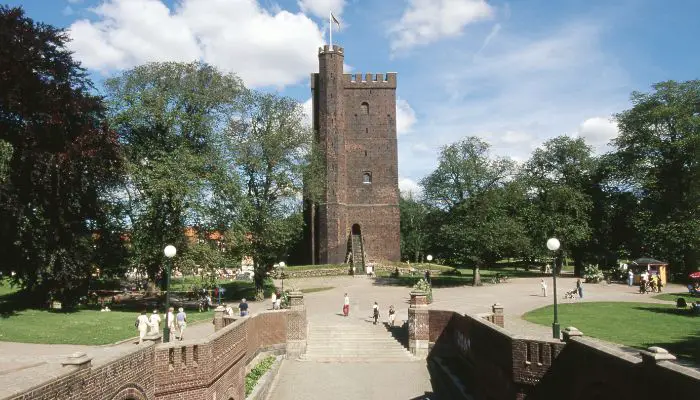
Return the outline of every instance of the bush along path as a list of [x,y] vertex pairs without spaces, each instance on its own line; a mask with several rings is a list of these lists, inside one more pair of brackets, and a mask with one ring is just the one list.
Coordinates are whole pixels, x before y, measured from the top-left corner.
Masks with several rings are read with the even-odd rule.
[[273,365],[276,360],[276,356],[269,356],[260,361],[246,376],[245,387],[246,395],[246,399],[252,393],[256,386],[258,382],[270,369]]

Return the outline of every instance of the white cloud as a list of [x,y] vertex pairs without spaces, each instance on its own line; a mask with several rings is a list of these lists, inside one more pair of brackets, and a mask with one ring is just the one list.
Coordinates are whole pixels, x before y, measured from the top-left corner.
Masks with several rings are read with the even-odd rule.
[[415,181],[409,178],[399,178],[399,186],[400,192],[402,197],[406,198],[411,196],[420,198],[422,194],[422,189],[419,184]]
[[446,37],[454,37],[460,35],[466,25],[492,17],[494,10],[485,0],[410,0],[409,5],[398,22],[392,26],[389,32],[391,39],[391,47],[393,51],[410,48],[430,43]]
[[604,52],[601,44],[603,21],[566,21],[544,31],[524,33],[502,27],[497,36],[493,36],[481,55],[474,57],[484,41],[471,41],[471,47],[466,43],[462,52],[443,51],[444,56],[437,55],[439,48],[426,56],[436,70],[421,70],[422,75],[428,74],[437,78],[424,86],[418,86],[422,94],[411,105],[421,110],[421,118],[413,129],[421,132],[420,138],[408,134],[399,141],[399,163],[401,176],[418,180],[432,171],[436,165],[438,148],[468,136],[478,136],[489,142],[495,155],[506,156],[522,161],[528,159],[535,148],[547,139],[572,132],[585,138],[597,151],[601,151],[608,140],[616,135],[615,125],[600,117],[624,110],[629,105],[628,96],[632,89],[628,75],[618,64],[614,56]]
[[296,14],[277,9],[273,12],[263,9],[256,0],[181,0],[175,9],[170,9],[160,0],[107,0],[93,10],[98,17],[96,21],[78,20],[68,28],[73,41],[69,45],[84,66],[106,73],[153,61],[189,61],[200,59],[224,70],[237,73],[250,87],[270,86],[280,87],[297,82],[308,76],[308,72],[317,69],[316,48],[323,44],[322,32],[313,21],[301,13]]
[[302,104],[302,108],[305,116],[305,120],[306,124],[310,127],[312,126],[312,117],[313,117],[312,113],[313,111],[312,106],[313,106],[312,102],[312,98],[309,98],[308,100],[303,103]]
[[416,123],[417,119],[414,111],[406,100],[397,97],[396,104],[396,119],[397,135],[399,136],[411,132],[412,127]]
[[582,137],[586,142],[586,143],[592,146],[595,152],[602,153],[612,149],[609,145],[610,141],[620,133],[616,122],[610,118],[594,117],[585,120],[580,126],[575,136]]
[[[414,111],[406,100],[398,98],[397,101],[396,111],[397,125],[397,135],[401,135],[410,132],[417,119]],[[306,117],[306,123],[311,127],[312,119],[312,98],[310,98],[302,103],[302,108]]]
[[302,11],[327,20],[329,17],[329,12],[332,11],[334,16],[339,19],[343,12],[345,4],[345,0],[299,0],[298,4]]

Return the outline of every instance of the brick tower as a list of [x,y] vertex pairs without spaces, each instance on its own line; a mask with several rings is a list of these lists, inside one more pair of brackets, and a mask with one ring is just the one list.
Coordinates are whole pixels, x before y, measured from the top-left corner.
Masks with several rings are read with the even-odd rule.
[[396,74],[343,74],[344,51],[341,46],[319,48],[319,73],[311,74],[311,84],[313,108],[313,126],[316,140],[324,154],[326,163],[325,194],[319,203],[312,205],[307,203],[307,226],[306,238],[310,245],[313,264],[345,263],[350,253],[357,273],[368,261],[389,260],[398,261],[400,257],[400,227],[396,117]]

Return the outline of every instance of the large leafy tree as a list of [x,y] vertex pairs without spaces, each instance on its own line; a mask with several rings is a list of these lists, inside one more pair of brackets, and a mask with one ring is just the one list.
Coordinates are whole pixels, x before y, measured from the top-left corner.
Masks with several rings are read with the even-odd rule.
[[293,99],[270,93],[248,91],[242,99],[240,118],[231,121],[228,138],[226,142],[229,167],[239,172],[244,189],[243,209],[240,216],[247,235],[245,251],[254,259],[256,286],[261,289],[267,267],[285,257],[290,245],[301,233],[303,222],[301,210],[305,176],[310,179],[309,156],[312,152],[312,135],[305,123],[305,119],[301,105]]
[[95,239],[105,244],[114,232],[101,229],[100,222],[104,221],[100,196],[107,188],[116,183],[120,173],[121,161],[117,136],[108,128],[104,118],[105,111],[101,99],[91,94],[91,83],[83,70],[65,47],[68,37],[64,31],[26,18],[22,9],[0,6],[0,132],[0,260],[0,270],[5,274],[15,272],[14,278],[27,288],[53,291],[69,305],[74,301],[77,290],[90,274],[96,246]]
[[401,246],[402,258],[416,262],[422,261],[428,249],[429,243],[428,241],[429,233],[428,229],[429,225],[428,221],[429,207],[424,203],[415,198],[413,193],[402,194],[399,202],[400,214]]
[[521,222],[515,214],[510,212],[515,204],[514,199],[514,187],[508,185],[516,173],[516,164],[510,159],[490,156],[489,144],[476,137],[468,137],[456,143],[444,147],[441,152],[437,169],[421,181],[427,202],[443,210],[446,214],[438,232],[439,240],[442,244],[445,258],[452,259],[460,263],[472,265],[474,270],[474,285],[480,285],[479,268],[496,260],[504,254],[512,252],[521,247],[525,240],[524,233]]
[[632,108],[616,115],[620,133],[613,143],[617,148],[619,177],[624,177],[632,192],[639,201],[640,212],[636,219],[636,227],[644,244],[644,254],[666,259],[675,267],[689,271],[697,269],[700,258],[700,79],[684,82],[669,81],[655,84],[651,93],[634,92],[631,97]]
[[237,76],[223,74],[211,66],[199,62],[187,63],[164,62],[141,65],[105,82],[110,109],[110,118],[125,149],[127,177],[123,186],[112,194],[112,200],[124,212],[125,230],[129,231],[133,259],[132,264],[145,271],[151,279],[155,279],[163,264],[163,249],[166,244],[174,244],[182,251],[188,251],[184,233],[185,227],[193,227],[200,233],[214,229],[226,231],[232,228],[239,190],[237,175],[229,173],[222,151],[225,131],[230,119],[235,117],[244,88]]
[[[562,251],[567,250],[573,255],[575,263],[575,272],[578,276],[582,270],[584,255],[582,250],[591,236],[590,215],[592,203],[589,189],[591,185],[591,176],[597,165],[591,154],[591,149],[582,138],[573,138],[566,136],[560,136],[547,141],[541,148],[534,151],[524,170],[531,197],[530,208],[522,210],[527,216],[529,236],[533,244],[540,245],[543,250],[548,237],[553,236],[559,238],[562,244]],[[556,264],[561,267],[560,260]]]

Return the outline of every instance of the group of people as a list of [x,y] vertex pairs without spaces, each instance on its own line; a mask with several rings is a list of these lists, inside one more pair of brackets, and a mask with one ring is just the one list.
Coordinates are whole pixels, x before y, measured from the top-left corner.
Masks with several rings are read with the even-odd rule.
[[[375,301],[372,308],[372,314],[373,324],[376,325],[380,316],[380,314],[378,302]],[[342,310],[344,317],[348,317],[350,309],[350,300],[347,292],[344,296],[344,302]],[[393,327],[395,322],[395,318],[396,312],[394,306],[390,305],[388,312],[389,318],[388,322],[391,327]]]
[[[644,271],[640,274],[639,289],[639,293],[661,292],[663,287],[663,282],[658,272],[654,274],[650,274],[649,271]],[[628,286],[632,286],[634,279],[634,273],[630,270],[628,273]]]
[[[144,310],[137,318],[135,325],[139,332],[139,339],[138,343],[141,344],[145,336],[150,335],[157,335],[160,331],[160,324],[162,320],[157,310],[154,310],[150,317],[146,315],[148,311]],[[187,325],[187,316],[182,307],[179,308],[177,314],[174,313],[174,308],[170,307],[166,315],[162,318],[165,319],[170,332],[171,339],[174,335],[176,339],[183,340],[184,336],[184,332]]]

